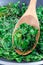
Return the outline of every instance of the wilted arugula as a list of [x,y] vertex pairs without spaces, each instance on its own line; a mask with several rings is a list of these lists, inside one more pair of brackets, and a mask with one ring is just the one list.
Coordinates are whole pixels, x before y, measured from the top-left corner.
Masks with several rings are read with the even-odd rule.
[[21,51],[25,52],[32,49],[34,45],[34,44],[36,41],[36,36],[38,32],[38,29],[32,26],[25,23],[22,23],[17,29],[14,34],[14,46],[15,48],[20,50]]

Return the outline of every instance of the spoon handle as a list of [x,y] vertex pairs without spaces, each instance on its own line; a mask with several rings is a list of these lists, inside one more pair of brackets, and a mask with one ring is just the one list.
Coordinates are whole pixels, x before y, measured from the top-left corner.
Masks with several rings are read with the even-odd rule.
[[30,0],[30,5],[29,3],[28,9],[31,9],[31,12],[34,8],[35,11],[36,7],[37,0]]
[[31,15],[35,17],[37,20],[36,10],[36,6],[37,0],[30,0],[30,5],[29,3],[28,8],[22,17],[27,15]]
[[30,0],[30,3],[27,10],[23,16],[30,15],[34,16],[37,20],[36,10],[36,6],[37,0]]

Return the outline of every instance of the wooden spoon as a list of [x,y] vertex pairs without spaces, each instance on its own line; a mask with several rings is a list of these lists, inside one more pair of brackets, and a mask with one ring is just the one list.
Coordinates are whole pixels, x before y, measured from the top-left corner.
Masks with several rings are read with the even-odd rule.
[[38,42],[40,34],[40,28],[38,19],[36,13],[36,4],[37,0],[31,0],[30,3],[30,5],[29,5],[27,10],[24,14],[20,19],[19,21],[16,25],[13,31],[12,38],[12,42],[14,45],[14,34],[16,30],[20,25],[20,24],[25,23],[29,24],[29,25],[33,26],[38,29],[38,34],[36,36],[36,43],[34,43],[34,45],[32,49],[31,50],[27,50],[25,53],[20,51],[21,50],[15,49],[15,51],[20,55],[26,55],[32,52],[35,48]]

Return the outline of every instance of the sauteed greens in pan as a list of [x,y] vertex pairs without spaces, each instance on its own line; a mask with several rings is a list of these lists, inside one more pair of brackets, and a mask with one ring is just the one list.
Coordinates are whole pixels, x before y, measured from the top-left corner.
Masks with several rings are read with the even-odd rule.
[[[43,8],[41,5],[38,9],[37,7],[37,14],[39,21],[40,25],[40,29],[41,33],[40,34],[40,38],[38,43],[36,47],[33,51],[33,52],[28,55],[24,56],[18,55],[14,50],[12,44],[12,32],[15,26],[15,25],[18,21],[25,11],[26,11],[27,7],[25,3],[22,3],[21,8],[19,6],[19,2],[18,2],[14,4],[12,3],[11,3],[6,6],[0,6],[0,58],[4,58],[8,60],[12,60],[10,61],[14,60],[18,62],[27,61],[25,62],[36,61],[43,60]],[[26,31],[25,30],[25,32],[26,32]]]

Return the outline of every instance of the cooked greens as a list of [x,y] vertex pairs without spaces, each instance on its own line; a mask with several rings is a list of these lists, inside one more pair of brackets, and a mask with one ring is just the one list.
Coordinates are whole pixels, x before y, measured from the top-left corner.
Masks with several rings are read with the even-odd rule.
[[14,34],[14,46],[15,48],[20,50],[21,51],[25,52],[32,49],[34,45],[35,42],[36,44],[36,36],[38,32],[38,29],[32,26],[25,23],[22,23],[17,29]]
[[[18,22],[19,18],[22,16],[24,12],[26,11],[27,7],[26,4],[24,3],[21,5],[21,8],[19,7],[19,2],[14,4],[13,3],[8,4],[7,6],[3,6],[2,7],[0,6],[0,58],[6,58],[7,60],[14,60],[18,62],[22,62],[22,61],[30,62],[30,61],[39,61],[39,60],[43,60],[43,6],[41,6],[39,8],[37,8],[37,15],[38,15],[39,23],[40,23],[40,31],[42,32],[40,33],[40,38],[36,48],[35,48],[32,53],[30,53],[29,55],[26,56],[21,56],[21,55],[19,55],[14,51],[14,49],[12,48],[12,45],[11,45],[12,43],[11,40],[12,40],[11,38],[12,38],[12,32],[14,28],[16,23]],[[5,44],[3,45],[3,44]],[[4,45],[6,45],[4,46]]]

